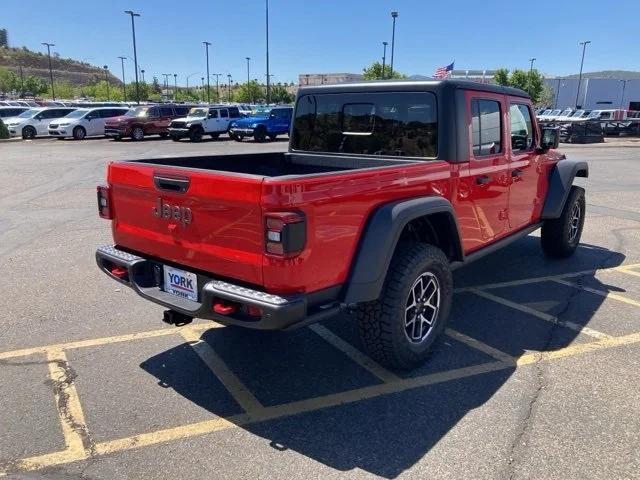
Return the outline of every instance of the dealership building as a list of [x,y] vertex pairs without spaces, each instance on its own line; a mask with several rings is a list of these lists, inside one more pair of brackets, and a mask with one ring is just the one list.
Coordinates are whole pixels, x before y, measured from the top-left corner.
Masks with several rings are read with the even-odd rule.
[[554,104],[547,107],[560,108],[574,107],[577,105],[584,109],[593,110],[621,109],[628,110],[640,110],[640,79],[583,78],[578,93],[578,79],[548,78],[544,81],[552,90],[554,94]]

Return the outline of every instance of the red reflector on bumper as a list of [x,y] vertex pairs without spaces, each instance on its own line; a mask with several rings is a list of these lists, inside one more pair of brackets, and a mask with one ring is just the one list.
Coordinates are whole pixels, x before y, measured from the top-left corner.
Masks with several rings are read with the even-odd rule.
[[128,274],[128,270],[124,267],[118,266],[113,266],[110,271],[112,275],[116,276],[118,278],[123,278]]
[[215,312],[222,315],[227,315],[231,314],[235,312],[237,308],[235,305],[226,304],[222,303],[215,303],[213,307],[214,312]]

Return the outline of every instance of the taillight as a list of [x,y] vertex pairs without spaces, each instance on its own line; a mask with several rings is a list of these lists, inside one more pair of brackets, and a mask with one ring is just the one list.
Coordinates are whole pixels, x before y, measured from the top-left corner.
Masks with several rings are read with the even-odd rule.
[[266,214],[265,228],[266,252],[273,255],[288,257],[294,256],[302,252],[305,246],[306,240],[306,222],[304,214],[297,212],[274,212]]
[[100,185],[97,188],[97,196],[99,216],[106,219],[112,219],[111,202],[110,189],[108,186]]

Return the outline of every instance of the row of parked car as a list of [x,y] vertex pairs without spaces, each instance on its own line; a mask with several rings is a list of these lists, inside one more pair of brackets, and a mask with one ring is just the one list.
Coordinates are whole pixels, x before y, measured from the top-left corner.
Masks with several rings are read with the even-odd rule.
[[590,110],[567,108],[563,110],[559,109],[539,109],[535,112],[539,122],[557,125],[564,127],[571,125],[583,125],[590,124],[589,127],[600,129],[603,134],[621,134],[626,133],[636,135],[640,134],[640,111],[617,109]]
[[177,142],[184,137],[194,141],[200,141],[206,135],[216,138],[226,132],[230,138],[240,141],[247,137],[260,141],[274,139],[279,135],[288,134],[293,108],[288,106],[269,108],[263,108],[259,111],[247,114],[237,105],[210,105],[160,104],[129,107],[108,107],[78,108],[65,106],[61,107],[40,107],[36,108],[9,106],[0,106],[0,118],[6,125],[11,136],[20,136],[25,139],[30,139],[40,136],[52,136],[60,139],[69,138],[80,140],[90,136],[106,136],[118,141],[126,137],[138,142],[151,134],[165,138],[170,137]]

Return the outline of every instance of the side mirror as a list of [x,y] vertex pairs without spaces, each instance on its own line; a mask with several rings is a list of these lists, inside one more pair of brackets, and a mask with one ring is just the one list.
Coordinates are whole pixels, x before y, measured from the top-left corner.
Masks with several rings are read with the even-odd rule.
[[539,149],[544,152],[545,152],[551,149],[557,149],[559,145],[559,127],[543,127],[542,130],[542,137]]

